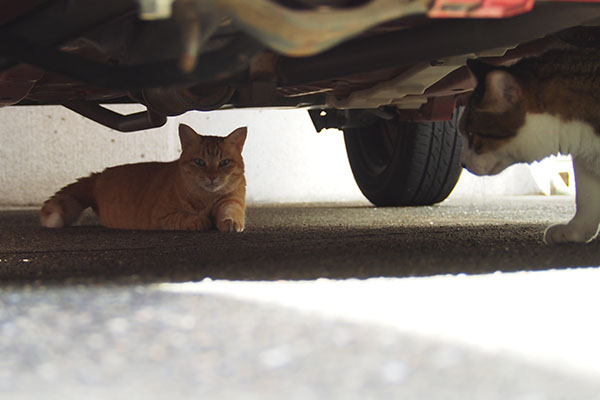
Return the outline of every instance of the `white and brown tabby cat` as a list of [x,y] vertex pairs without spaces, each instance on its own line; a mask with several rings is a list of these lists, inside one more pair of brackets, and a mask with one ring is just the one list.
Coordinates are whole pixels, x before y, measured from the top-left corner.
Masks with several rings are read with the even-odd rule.
[[245,189],[244,164],[241,154],[247,132],[247,127],[238,128],[226,137],[204,136],[196,134],[188,125],[179,124],[179,133],[182,149],[180,158],[171,162],[150,162],[116,166],[80,179],[62,189],[45,202],[41,210],[41,225],[51,228],[59,228],[73,224],[87,207],[92,207],[103,225],[110,228],[156,230],[190,230],[205,231],[214,228],[222,232],[241,232],[245,225]]
[[514,163],[538,161],[550,155],[560,154],[572,156],[576,185],[576,213],[569,223],[550,226],[545,232],[544,241],[549,244],[568,242],[589,242],[597,236],[600,223],[600,50],[553,50],[538,57],[526,58],[509,67],[492,66],[477,60],[469,60],[468,65],[478,82],[461,119],[460,126],[464,143],[461,161],[465,168],[477,175],[495,175]]

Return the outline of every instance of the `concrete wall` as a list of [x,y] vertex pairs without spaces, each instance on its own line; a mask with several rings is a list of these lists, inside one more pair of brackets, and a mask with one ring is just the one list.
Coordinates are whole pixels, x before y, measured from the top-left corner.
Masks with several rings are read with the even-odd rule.
[[[166,126],[158,129],[128,134],[120,133],[101,126],[61,107],[13,107],[0,110],[0,205],[38,205],[58,189],[77,178],[113,165],[154,160],[167,161],[178,157],[180,150],[177,128],[179,122],[187,123],[201,133],[219,135],[225,135],[239,126],[249,126],[249,133],[244,152],[247,169],[248,202],[365,201],[353,179],[347,160],[342,136],[339,131],[330,130],[317,134],[305,110],[237,110],[206,113],[194,112],[169,120]],[[541,191],[527,166],[518,166],[497,177],[476,178],[465,173],[453,195],[482,196],[508,194],[527,194]],[[128,113],[138,110],[138,106],[118,106],[119,111]]]

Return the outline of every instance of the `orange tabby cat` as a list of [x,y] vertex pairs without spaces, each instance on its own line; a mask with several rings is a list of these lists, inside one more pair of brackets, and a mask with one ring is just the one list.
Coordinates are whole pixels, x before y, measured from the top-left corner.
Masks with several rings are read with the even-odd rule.
[[247,127],[238,128],[226,137],[203,136],[197,134],[187,125],[179,124],[179,133],[182,149],[180,158],[171,162],[152,162],[122,165],[110,168],[81,179],[63,188],[45,202],[41,210],[41,225],[51,228],[59,228],[73,224],[87,207],[92,207],[103,225],[110,228],[133,229],[192,230],[205,231],[214,227],[222,232],[241,232],[245,225],[245,188],[244,165],[241,153],[246,138]]

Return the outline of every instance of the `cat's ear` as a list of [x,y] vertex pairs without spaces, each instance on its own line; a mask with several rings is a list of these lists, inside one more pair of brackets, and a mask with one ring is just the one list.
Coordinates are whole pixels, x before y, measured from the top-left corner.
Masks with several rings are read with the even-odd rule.
[[507,111],[517,104],[522,100],[522,90],[516,79],[508,72],[504,70],[497,69],[488,73],[485,79],[485,91],[481,102],[478,107],[496,113],[502,113]]
[[496,67],[484,62],[477,59],[467,59],[467,65],[469,69],[476,78],[477,82],[481,82],[485,79],[486,75]]
[[239,152],[241,153],[244,144],[246,139],[247,133],[247,127],[240,127],[235,130],[227,136],[225,140],[230,143],[234,145]]
[[199,136],[190,126],[183,124],[179,124],[179,135],[182,148],[182,151],[184,151],[198,141]]

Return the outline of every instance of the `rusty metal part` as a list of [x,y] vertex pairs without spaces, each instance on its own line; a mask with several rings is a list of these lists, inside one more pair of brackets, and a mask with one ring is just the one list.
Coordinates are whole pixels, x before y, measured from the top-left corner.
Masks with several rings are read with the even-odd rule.
[[[80,0],[76,1],[64,0],[48,1],[44,7],[40,7],[27,14],[26,18],[18,18],[2,27],[2,37],[12,36],[24,42],[32,42],[40,46],[56,46],[90,31],[99,26],[131,12],[136,8],[135,0],[108,0],[100,2],[93,0]],[[10,55],[0,52],[0,71],[16,64]]]
[[34,86],[44,75],[44,71],[32,66],[23,65],[18,68],[11,68],[0,75],[0,106],[8,106],[16,104],[26,97]]
[[[35,104],[60,105],[65,101],[84,101],[105,102],[117,98],[122,98],[127,96],[127,92],[125,91],[100,88],[70,79],[62,75],[45,72],[44,76],[36,83],[24,99],[18,104]],[[24,63],[16,67],[17,68],[27,67]]]
[[183,89],[175,87],[167,87],[163,88],[155,88],[142,91],[143,103],[150,109],[163,115],[172,116],[179,115],[191,110],[197,110],[204,111],[217,109],[228,102],[231,98],[234,92],[233,88],[227,87],[213,88],[202,91],[201,89]]
[[390,81],[381,82],[370,88],[353,92],[349,96],[341,97],[334,95],[328,96],[327,101],[328,106],[334,108],[375,108],[386,105],[396,105],[400,106],[399,102],[402,101],[401,108],[418,108],[427,100],[414,97],[406,98],[411,94],[416,95],[420,95],[424,93],[427,88],[463,65],[468,57],[466,56],[456,57],[441,60],[433,66],[431,63],[420,63],[405,71]]
[[400,120],[405,121],[419,122],[430,121],[446,121],[452,119],[452,117],[457,105],[457,96],[453,95],[447,95],[449,96],[432,97],[427,99],[427,102],[418,109],[399,109],[396,114]]
[[14,37],[0,35],[0,54],[8,55],[10,58],[38,66],[46,70],[66,75],[73,79],[93,85],[107,88],[127,90],[136,90],[153,87],[159,87],[172,85],[211,84],[221,83],[235,79],[239,74],[246,70],[252,57],[262,50],[262,46],[249,37],[243,37],[231,40],[229,44],[221,50],[202,55],[207,59],[199,63],[192,73],[188,74],[181,71],[177,61],[170,60],[142,65],[130,66],[120,66],[97,62],[68,53],[62,52]]

